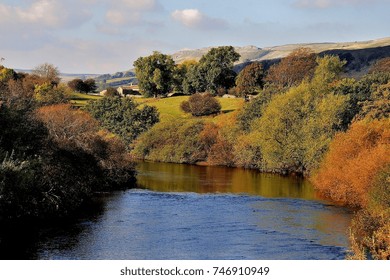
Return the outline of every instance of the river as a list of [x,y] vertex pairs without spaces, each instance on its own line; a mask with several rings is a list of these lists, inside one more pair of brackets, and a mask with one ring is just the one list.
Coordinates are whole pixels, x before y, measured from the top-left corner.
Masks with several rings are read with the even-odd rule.
[[138,166],[138,187],[124,191],[101,195],[96,199],[96,203],[74,220],[47,227],[22,226],[3,232],[0,238],[0,258],[5,259],[85,259],[89,260],[152,259],[311,259],[344,259],[348,248],[347,233],[352,214],[346,209],[321,200],[316,195],[311,185],[303,179],[264,174],[254,171],[230,168],[142,162]]

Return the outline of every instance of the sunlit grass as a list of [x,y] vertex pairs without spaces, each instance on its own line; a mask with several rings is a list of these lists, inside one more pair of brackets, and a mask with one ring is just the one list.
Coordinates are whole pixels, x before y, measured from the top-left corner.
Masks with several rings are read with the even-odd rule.
[[[190,114],[185,113],[180,109],[180,105],[183,101],[188,100],[189,96],[177,96],[179,97],[159,98],[136,98],[135,101],[141,104],[145,104],[156,107],[160,114],[160,121],[165,122],[174,121],[178,119],[196,119]],[[212,121],[217,123],[221,120],[223,120],[232,115],[235,111],[243,106],[243,100],[239,98],[234,99],[226,98],[217,98],[220,103],[222,107],[220,115],[214,116],[202,117],[197,119],[203,119]],[[102,98],[101,96],[90,95],[81,93],[74,92],[71,97],[71,104],[76,107],[82,107],[86,106],[89,101],[96,100]]]
[[82,107],[86,106],[88,102],[92,100],[96,100],[102,98],[101,96],[91,95],[80,93],[74,92],[71,96],[71,104],[76,107]]
[[[160,118],[162,122],[169,121],[174,121],[178,119],[196,119],[191,115],[183,112],[180,108],[180,104],[184,101],[188,100],[189,96],[179,96],[177,97],[164,98],[160,99],[148,98],[136,99],[137,102],[151,106],[155,106],[158,110],[160,114]],[[235,111],[243,106],[243,100],[238,98],[234,99],[224,98],[217,98],[220,103],[221,103],[222,109],[221,108],[222,113],[216,116],[202,117],[197,119],[205,119],[217,122],[221,119],[223,119],[227,116],[232,114]]]

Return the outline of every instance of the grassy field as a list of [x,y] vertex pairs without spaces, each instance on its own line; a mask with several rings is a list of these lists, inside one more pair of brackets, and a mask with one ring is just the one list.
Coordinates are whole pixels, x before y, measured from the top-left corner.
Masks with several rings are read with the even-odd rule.
[[[189,96],[180,96],[178,97],[174,97],[158,99],[152,98],[136,98],[135,100],[137,103],[150,105],[151,106],[155,106],[158,110],[160,114],[160,120],[165,122],[166,121],[173,121],[179,119],[190,119],[195,118],[189,114],[185,113],[180,109],[180,105],[182,101],[188,100]],[[230,116],[232,113],[243,106],[243,99],[239,98],[235,99],[223,98],[217,98],[221,104],[222,108],[222,112],[220,115],[213,117],[204,117],[201,119],[207,119],[216,122],[218,122],[226,117]],[[71,99],[71,104],[76,107],[84,107],[89,101],[99,99],[103,97],[90,95],[79,93],[73,93]]]
[[102,98],[101,96],[97,96],[80,93],[76,93],[76,92],[72,94],[71,99],[71,104],[76,107],[84,107],[87,103],[88,101]]
[[[136,99],[136,101],[140,103],[145,104],[156,107],[160,113],[160,117],[161,121],[173,121],[177,119],[190,119],[194,118],[189,114],[185,113],[180,109],[180,105],[182,101],[188,100],[189,96],[180,96],[178,97],[173,97],[160,99],[148,98]],[[222,109],[222,114],[215,117],[204,117],[204,119],[210,119],[214,121],[218,122],[218,120],[226,116],[231,114],[238,109],[242,107],[243,103],[243,99],[216,98],[221,103]]]

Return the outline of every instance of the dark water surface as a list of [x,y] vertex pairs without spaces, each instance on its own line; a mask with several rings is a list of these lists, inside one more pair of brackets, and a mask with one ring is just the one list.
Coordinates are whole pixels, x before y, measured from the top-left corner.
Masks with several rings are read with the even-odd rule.
[[289,178],[244,170],[218,167],[205,167],[160,163],[140,163],[138,167],[138,188],[99,197],[96,205],[76,221],[65,223],[55,226],[36,229],[31,225],[3,233],[0,240],[0,257],[4,259],[196,259],[344,259],[348,245],[347,231],[351,216],[347,210],[319,200],[308,182],[298,178]]

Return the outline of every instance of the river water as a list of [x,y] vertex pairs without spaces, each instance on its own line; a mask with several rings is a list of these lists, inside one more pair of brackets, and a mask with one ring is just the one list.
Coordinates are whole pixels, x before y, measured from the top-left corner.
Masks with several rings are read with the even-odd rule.
[[138,188],[99,196],[95,205],[86,211],[76,220],[53,226],[36,229],[18,227],[17,232],[9,232],[2,236],[0,247],[0,258],[5,259],[102,259],[106,260],[135,259],[306,259],[344,259],[348,248],[347,233],[351,215],[348,210],[318,199],[311,185],[305,180],[260,173],[248,170],[218,167],[207,167],[161,163],[149,163],[145,162],[138,165]]

